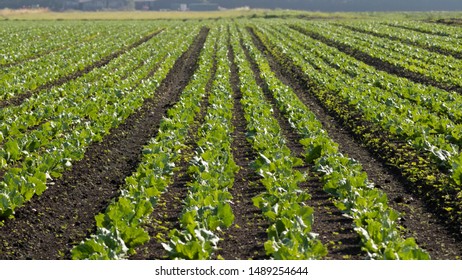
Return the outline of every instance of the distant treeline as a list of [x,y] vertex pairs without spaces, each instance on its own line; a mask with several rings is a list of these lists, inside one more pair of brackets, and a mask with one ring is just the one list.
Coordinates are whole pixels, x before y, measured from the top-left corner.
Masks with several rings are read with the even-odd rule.
[[[451,11],[462,10],[462,0],[211,0],[207,1],[197,0],[157,0],[155,6],[166,8],[171,7],[173,3],[183,3],[188,4],[206,2],[219,4],[221,7],[230,8],[248,6],[252,8],[287,9],[330,11],[421,11],[440,10]],[[4,8],[41,7],[47,7],[51,9],[58,10],[65,8],[68,4],[77,2],[79,0],[0,0],[0,8]],[[110,2],[112,0],[105,0]]]

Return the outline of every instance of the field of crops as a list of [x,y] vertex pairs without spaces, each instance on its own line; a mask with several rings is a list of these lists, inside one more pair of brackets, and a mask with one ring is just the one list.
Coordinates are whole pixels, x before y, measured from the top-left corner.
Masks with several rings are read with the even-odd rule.
[[462,49],[461,26],[426,21],[313,19],[292,16],[284,18],[247,18],[206,20],[104,21],[0,21],[0,259],[403,259],[459,259],[462,255]]

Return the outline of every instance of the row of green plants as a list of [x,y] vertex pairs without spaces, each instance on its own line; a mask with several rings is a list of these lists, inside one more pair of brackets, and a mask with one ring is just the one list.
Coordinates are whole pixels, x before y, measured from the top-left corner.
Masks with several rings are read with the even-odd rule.
[[[336,83],[343,83],[347,80],[351,87],[364,92],[361,96],[351,90],[348,99],[350,103],[358,105],[366,116],[400,138],[411,142],[416,149],[422,151],[428,151],[435,163],[447,171],[451,169],[457,161],[461,145],[461,128],[460,103],[461,99],[460,95],[450,93],[446,91],[429,86],[414,83],[408,80],[375,70],[371,67],[357,61],[331,48],[323,46],[314,51],[318,56],[306,58],[316,67],[336,75]],[[288,35],[304,45],[297,48],[311,47],[318,43],[311,39],[302,41],[298,35]],[[459,171],[454,170],[452,178],[458,183]],[[383,109],[379,115],[375,108]],[[343,77],[337,75],[341,70]],[[370,103],[372,98],[375,103]]]
[[317,22],[313,23],[304,23],[299,26],[335,42],[363,52],[373,57],[418,74],[437,82],[452,86],[462,87],[462,80],[458,74],[462,68],[462,61],[456,58],[429,51],[420,47],[409,45],[398,41],[394,41],[387,38],[382,38],[367,34],[356,32],[344,27],[325,22]]
[[326,248],[319,240],[316,234],[312,232],[313,215],[314,209],[305,203],[312,196],[298,186],[306,180],[305,175],[295,168],[303,164],[303,160],[292,155],[291,151],[287,146],[278,122],[273,115],[273,108],[265,99],[263,91],[257,84],[250,64],[240,44],[236,26],[231,27],[231,43],[234,54],[234,62],[238,67],[239,86],[243,96],[241,102],[243,106],[247,129],[247,138],[258,156],[251,166],[261,178],[260,182],[267,190],[253,198],[254,205],[260,209],[270,225],[267,231],[268,240],[264,245],[267,254],[275,259],[320,259],[327,254]]
[[[22,22],[15,22],[1,21],[0,36],[2,40],[0,43],[0,66],[4,67],[19,63],[29,59],[33,59],[43,55],[63,49],[69,48],[84,41],[92,40],[103,34],[102,30],[98,28],[91,30],[77,25],[88,24],[74,22],[71,24],[64,22],[50,24],[49,22],[35,22],[33,26]],[[55,39],[58,34],[59,40]],[[34,41],[34,44],[29,43]]]
[[313,167],[313,171],[319,174],[325,190],[336,198],[334,203],[337,208],[352,219],[354,230],[361,236],[363,250],[367,253],[369,258],[378,259],[429,259],[429,255],[417,246],[413,238],[403,238],[399,225],[399,213],[389,207],[386,194],[378,189],[367,179],[367,175],[362,169],[361,165],[353,159],[346,157],[339,152],[337,143],[331,140],[316,117],[297,96],[291,88],[280,81],[272,71],[267,61],[259,50],[254,46],[248,33],[243,33],[244,42],[253,60],[259,67],[260,75],[276,101],[278,107],[301,137],[301,142],[305,149],[305,162]]
[[[348,57],[337,50],[321,45],[314,40],[287,29],[284,35],[294,40],[292,47],[300,49],[318,46],[312,53],[317,55],[304,58],[321,71],[334,75],[331,79],[335,90],[339,85],[347,83],[351,90],[345,90],[343,94],[348,96],[349,102],[359,107],[368,118],[380,124],[386,129],[406,140],[412,140],[414,146],[420,150],[431,150],[435,160],[438,164],[443,165],[448,169],[452,166],[451,158],[459,154],[460,145],[459,136],[461,132],[459,108],[461,98],[457,95],[452,95],[446,91],[413,83],[405,79],[396,77],[392,75],[374,70],[373,68]],[[318,80],[323,79],[320,73]],[[376,112],[379,107],[380,115]]]
[[422,21],[393,21],[388,23],[388,25],[408,29],[413,30],[427,34],[431,34],[440,36],[444,37],[448,37],[460,39],[462,38],[462,36],[460,33],[460,28],[457,26],[451,26],[433,23]]
[[[457,94],[450,93],[436,88],[422,85],[382,72],[374,71],[372,67],[364,66],[357,62],[350,63],[354,60],[335,50],[331,56],[322,55],[324,60],[337,62],[339,56],[343,56],[348,63],[347,72],[343,77],[339,76],[339,72],[319,59],[315,61],[311,59],[311,63],[317,67],[323,67],[322,71],[329,72],[336,76],[336,88],[344,86],[346,80],[351,89],[345,91],[349,103],[354,105],[361,110],[363,115],[369,120],[380,125],[384,129],[403,141],[405,141],[418,151],[427,153],[434,165],[439,166],[439,171],[450,175],[453,184],[444,188],[453,188],[455,192],[460,192],[461,182],[461,155],[460,151],[461,145],[462,128],[459,112],[461,97]],[[303,40],[302,48],[307,47],[307,40]],[[302,40],[299,38],[291,37],[295,40]],[[460,199],[459,194],[455,199]]]
[[[19,94],[34,90],[46,84],[54,81],[83,69],[88,66],[93,64],[114,53],[121,50],[138,41],[145,36],[158,32],[163,26],[158,26],[154,29],[149,25],[125,25],[121,25],[116,28],[108,25],[109,30],[102,28],[102,36],[99,36],[93,40],[86,41],[84,40],[70,48],[67,48],[41,56],[35,59],[16,65],[9,67],[3,67],[0,71],[0,100],[8,99]],[[104,27],[99,25],[91,25],[87,27],[89,33],[95,28]],[[8,50],[11,52],[15,52],[15,48]],[[59,34],[58,37],[53,39],[59,41]]]
[[[142,106],[144,99],[152,96],[156,89],[180,56],[191,44],[200,27],[196,26],[192,28],[188,27],[181,28],[185,33],[181,40],[176,37],[176,47],[172,49],[163,48],[169,46],[168,41],[162,41],[154,46],[145,46],[147,51],[152,53],[152,47],[159,50],[150,62],[152,67],[142,67],[130,74],[130,78],[126,79],[127,83],[114,81],[102,87],[95,87],[96,91],[93,96],[84,102],[75,104],[85,109],[80,115],[74,116],[74,112],[60,114],[58,119],[46,122],[37,129],[32,131],[35,138],[29,139],[26,135],[27,145],[23,146],[21,142],[8,142],[4,144],[7,158],[17,157],[22,159],[3,168],[3,180],[0,184],[0,216],[6,217],[14,214],[14,210],[25,202],[31,199],[34,194],[40,195],[47,187],[47,183],[51,183],[53,177],[60,177],[63,171],[72,166],[72,162],[83,158],[86,149],[90,143],[101,140],[103,136],[109,133],[110,129],[117,126],[136,110]],[[157,68],[151,77],[147,77],[153,67]],[[115,75],[107,71],[106,76]],[[84,94],[89,93],[84,90]]]
[[198,131],[197,147],[188,170],[192,181],[188,183],[188,193],[183,202],[184,207],[179,219],[180,223],[179,229],[173,229],[169,235],[171,240],[163,244],[171,259],[210,259],[214,257],[223,231],[230,227],[234,221],[234,216],[231,205],[233,198],[229,190],[233,187],[235,175],[239,169],[233,158],[231,147],[232,141],[232,133],[234,129],[232,124],[234,100],[230,83],[230,67],[227,55],[226,30],[224,25],[221,25],[218,32],[220,36],[217,42],[216,69],[208,100],[209,106],[203,122]]
[[[326,63],[325,59],[315,57],[314,47],[318,49],[325,49],[329,52],[324,44],[317,42],[311,43],[308,37],[294,31],[290,37],[274,31],[279,28],[271,28],[272,32],[260,29],[260,33],[264,33],[263,39],[267,36],[272,41],[278,40],[286,43],[277,47],[271,44],[266,45],[274,51],[274,55],[289,67],[295,66],[304,73],[302,79],[306,80],[313,89],[313,94],[329,109],[349,125],[351,130],[362,137],[364,142],[373,149],[391,165],[397,167],[410,182],[416,183],[414,191],[419,192],[432,201],[444,212],[448,214],[449,220],[458,221],[462,214],[460,209],[462,196],[460,181],[460,163],[459,148],[454,137],[457,136],[459,125],[446,126],[450,121],[441,117],[430,114],[417,106],[395,96],[395,92],[387,92],[386,88],[380,85],[393,83],[393,80],[383,79],[383,73],[380,73],[381,80],[376,80],[374,75],[367,73],[352,75],[343,74],[342,67],[333,67],[342,56],[341,52],[330,58],[331,63]],[[351,66],[347,71],[361,71]],[[425,185],[425,190],[421,190],[421,185]]]
[[145,229],[145,224],[149,221],[149,217],[157,203],[159,196],[168,190],[168,186],[172,184],[174,172],[178,172],[177,166],[187,149],[186,144],[190,133],[190,129],[201,109],[201,104],[206,94],[205,88],[211,77],[211,69],[213,65],[214,45],[218,33],[212,29],[202,50],[198,67],[191,80],[183,91],[179,101],[167,112],[167,116],[162,119],[157,135],[143,149],[143,159],[137,169],[131,176],[126,178],[125,183],[121,188],[121,195],[112,201],[106,210],[95,217],[97,229],[95,233],[89,238],[73,248],[72,253],[72,259],[122,259],[136,253],[136,248],[148,241],[150,237]]
[[[402,99],[405,99],[418,106],[426,109],[430,112],[443,118],[447,118],[457,124],[462,123],[462,114],[460,109],[460,105],[462,101],[462,96],[432,86],[428,86],[410,81],[410,80],[387,73],[388,72],[378,71],[373,67],[354,59],[347,55],[338,51],[338,49],[324,45],[309,37],[304,37],[304,46],[312,48],[312,52],[317,55],[310,57],[306,57],[311,61],[322,60],[327,65],[331,67],[336,68],[352,78],[362,77],[364,83],[371,83],[371,86],[379,88],[385,91],[384,95],[377,96],[378,99],[387,100],[390,93]],[[278,28],[278,31],[289,37],[300,37],[293,34],[293,31],[286,27]],[[294,26],[295,29],[301,31],[298,27]],[[322,47],[316,48],[313,47],[318,45]]]
[[352,22],[342,24],[342,26],[351,27],[357,30],[368,32],[374,35],[385,38],[392,39],[418,46],[434,51],[447,53],[457,57],[462,55],[462,47],[460,44],[460,39],[452,37],[435,35],[397,27],[383,24],[383,22]]
[[[71,81],[59,87],[54,87],[31,97],[18,106],[12,106],[4,108],[0,111],[0,144],[4,148],[0,153],[0,168],[5,169],[8,165],[13,165],[41,147],[46,146],[50,141],[72,129],[81,122],[101,118],[101,104],[115,103],[127,91],[137,86],[151,70],[164,60],[168,53],[163,49],[151,49],[159,44],[164,44],[166,48],[175,47],[180,43],[174,39],[178,32],[186,33],[186,29],[179,29],[159,35],[141,47],[133,49],[124,55],[119,57],[106,66],[99,68],[77,79]],[[113,88],[120,90],[115,94],[110,94]]]
[[[318,56],[304,57],[316,69],[332,74],[330,85],[332,90],[342,87],[341,93],[350,104],[359,108],[367,119],[379,124],[386,130],[401,139],[410,143],[416,150],[428,152],[435,164],[451,174],[453,180],[458,186],[460,181],[458,168],[453,168],[457,163],[460,152],[461,126],[457,108],[460,104],[460,97],[434,88],[413,83],[405,79],[401,79],[383,72],[374,71],[371,67],[362,64],[339,52],[306,37],[296,33],[284,33],[299,44],[292,44],[293,48],[301,49],[317,45],[319,50],[327,50],[315,52]],[[322,74],[313,74],[319,82],[325,82]]]

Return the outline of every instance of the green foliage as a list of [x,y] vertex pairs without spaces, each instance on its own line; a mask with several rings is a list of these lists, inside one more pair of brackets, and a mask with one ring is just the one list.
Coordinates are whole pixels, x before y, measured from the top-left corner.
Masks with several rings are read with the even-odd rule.
[[237,32],[233,26],[231,37],[231,42],[235,55],[234,60],[239,68],[240,89],[243,94],[242,102],[249,133],[248,138],[254,148],[258,153],[257,159],[253,162],[252,167],[262,177],[260,183],[266,188],[265,192],[253,198],[254,205],[260,209],[269,222],[270,226],[267,230],[268,240],[265,244],[266,253],[275,259],[319,259],[327,254],[327,250],[312,232],[313,214],[313,208],[303,205],[311,196],[299,188],[299,184],[305,181],[305,176],[294,168],[303,164],[302,160],[291,155],[291,151],[285,144],[278,122],[274,117],[271,106],[266,102],[262,90],[256,83],[249,62],[245,57],[244,52],[239,43]]
[[[144,229],[144,225],[156,204],[159,196],[166,191],[168,186],[171,182],[175,165],[181,159],[181,151],[185,146],[187,140],[189,127],[193,122],[204,93],[195,89],[205,86],[206,82],[200,74],[197,78],[192,79],[184,91],[178,103],[168,110],[167,114],[169,118],[164,118],[161,123],[159,133],[150,143],[143,148],[143,159],[136,172],[126,179],[125,185],[121,192],[120,198],[109,205],[105,212],[100,214],[95,217],[98,229],[98,233],[72,249],[73,259],[92,259],[96,258],[109,259],[115,259],[124,258],[134,253],[136,247],[148,241],[150,237]],[[176,49],[170,64],[164,66],[165,75],[172,66],[174,62],[191,42],[195,34],[191,33],[183,43],[183,48]],[[205,48],[201,58],[201,63],[198,72],[202,73],[211,66],[208,61],[210,57],[209,49]],[[210,38],[206,44],[210,46]]]
[[99,228],[94,238],[88,240],[76,246],[72,251],[72,258],[75,260],[87,259],[92,260],[112,260],[122,258],[127,254],[128,250],[123,240],[120,236],[117,230],[112,231],[105,228]]
[[194,156],[190,162],[188,172],[193,179],[189,185],[189,192],[184,201],[185,207],[180,218],[181,230],[174,229],[169,233],[170,239],[168,243],[163,244],[164,248],[168,251],[171,258],[178,259],[209,259],[213,257],[219,240],[219,233],[232,225],[234,221],[234,216],[230,203],[233,197],[228,190],[233,186],[235,175],[239,169],[232,157],[231,145],[233,99],[230,94],[231,88],[229,74],[229,64],[227,56],[224,32],[224,25],[213,31],[223,34],[217,42],[218,48],[216,52],[216,71],[208,99],[209,105],[203,123],[198,132],[197,148]]
[[[0,149],[0,166],[6,172],[3,179],[7,186],[4,202],[0,206],[0,215],[10,215],[26,201],[30,200],[36,194],[40,196],[54,177],[60,177],[65,170],[72,167],[72,162],[83,158],[86,148],[93,142],[101,141],[103,136],[109,133],[110,129],[117,126],[142,105],[144,99],[150,96],[173,65],[176,60],[192,41],[195,33],[190,30],[198,31],[198,27],[178,27],[155,37],[141,48],[134,48],[119,56],[104,67],[97,68],[80,78],[69,81],[61,87],[56,87],[33,95],[18,106],[9,106],[0,110],[0,128],[2,144],[5,149]],[[107,43],[110,50],[116,47],[115,42],[133,43],[139,37],[131,35],[122,35],[120,39]],[[100,30],[102,38],[95,40],[100,44],[113,35],[112,31],[116,30],[117,24],[111,28],[109,23],[108,30]],[[148,33],[149,25],[144,24],[133,29],[142,34]],[[85,47],[80,54],[67,55],[82,58],[82,63],[91,63],[84,60]],[[157,63],[162,63],[148,80],[146,77]],[[98,32],[90,30],[85,36],[97,37]],[[66,70],[57,66],[56,71],[61,71],[59,76],[66,76]],[[173,40],[179,33],[187,35],[183,40]],[[154,51],[149,47],[160,45],[165,47]],[[109,53],[107,48],[94,48]],[[93,60],[102,58],[94,54]],[[25,70],[28,65],[22,65]],[[38,61],[33,62],[40,66]],[[74,27],[78,29],[84,26]]]
[[[355,230],[361,237],[363,248],[372,259],[429,259],[429,255],[423,250],[418,247],[413,239],[403,239],[397,223],[400,214],[389,208],[386,195],[377,189],[368,181],[366,173],[362,171],[362,167],[354,160],[344,156],[338,152],[338,145],[332,141],[317,120],[312,112],[301,102],[291,88],[281,83],[275,76],[268,64],[258,51],[251,44],[247,43],[246,46],[262,72],[262,76],[270,89],[280,109],[303,138],[301,142],[306,152],[305,161],[310,164],[314,164],[315,171],[321,176],[325,191],[337,198],[334,202],[335,206],[348,216],[352,218]],[[286,228],[286,223],[279,222],[273,231],[275,236]],[[264,43],[271,46],[263,33],[257,33]],[[277,247],[272,242],[266,244],[267,249]],[[305,52],[297,53],[293,51],[294,59]],[[276,57],[281,55],[277,50],[273,50]],[[259,198],[256,203],[263,204]],[[246,42],[250,42],[248,37]]]
[[[7,54],[0,58],[3,74],[0,84],[0,100],[5,100],[36,89],[81,70],[117,51],[123,51],[107,64],[62,85],[37,92],[18,106],[7,106],[0,111],[0,167],[5,174],[0,184],[0,217],[6,218],[33,196],[42,194],[50,183],[81,158],[90,144],[100,140],[142,105],[145,98],[150,98],[180,55],[187,49],[200,27],[162,23],[165,32],[134,49],[124,48],[152,31],[153,26],[133,24],[122,29],[136,32],[118,32],[122,25],[115,24],[102,30],[97,23],[88,33],[81,27],[56,27],[50,34],[62,29],[63,43],[69,47],[80,41],[82,48],[62,48],[47,39],[50,35],[36,29],[37,43],[34,51],[4,31],[3,49],[19,48],[16,56]],[[375,58],[423,76],[441,85],[462,87],[460,77],[453,75],[462,65],[459,60],[434,52],[437,48],[454,54],[460,52],[460,47],[453,42],[460,37],[449,28],[434,31],[425,23],[413,23],[413,29],[425,31],[425,36],[409,29],[407,22],[365,24],[290,21],[286,24],[262,24],[256,19],[251,28],[276,59],[290,67],[298,67],[306,76],[309,85],[324,106],[339,116],[350,126],[360,119],[372,124],[400,143],[407,143],[411,149],[398,151],[392,161],[409,175],[410,182],[435,182],[437,201],[451,216],[459,215],[462,204],[462,158],[460,152],[462,133],[461,97],[450,92],[419,84],[379,71],[321,42],[366,53]],[[386,195],[371,184],[360,164],[339,152],[338,145],[331,140],[320,123],[291,89],[279,80],[264,57],[257,49],[245,29],[231,25],[230,41],[234,52],[247,128],[247,137],[257,155],[252,165],[266,191],[252,199],[270,224],[265,250],[273,259],[317,259],[327,255],[326,249],[312,231],[315,212],[305,204],[311,195],[298,187],[307,177],[296,169],[306,163],[320,176],[325,191],[335,197],[334,205],[350,218],[368,256],[375,259],[429,259],[428,254],[411,238],[404,239],[398,224],[399,214],[389,207]],[[208,111],[198,133],[197,146],[187,171],[193,179],[188,185],[188,193],[180,220],[181,228],[170,231],[170,240],[163,245],[173,259],[212,259],[218,246],[220,232],[231,226],[235,218],[230,205],[233,198],[229,192],[239,168],[232,158],[231,145],[233,99],[231,95],[226,26],[214,26],[202,52],[198,68],[177,104],[170,109],[162,121],[156,138],[144,147],[142,164],[125,182],[119,198],[114,200],[104,212],[96,216],[97,232],[72,250],[73,259],[115,259],[127,257],[150,238],[143,227],[161,194],[166,191],[185,148],[190,125],[194,122],[206,91],[206,83],[212,78]],[[301,137],[305,160],[293,156],[285,141],[270,104],[266,102],[261,88],[257,85],[246,51],[257,65],[265,85],[276,101],[278,108]],[[394,143],[380,143],[365,126],[357,125],[351,130],[367,139],[367,144],[393,148]],[[210,77],[216,44],[217,69],[215,77]],[[382,38],[398,28],[403,31],[392,38]],[[48,63],[40,55],[49,52]],[[415,161],[403,162],[415,154]]]

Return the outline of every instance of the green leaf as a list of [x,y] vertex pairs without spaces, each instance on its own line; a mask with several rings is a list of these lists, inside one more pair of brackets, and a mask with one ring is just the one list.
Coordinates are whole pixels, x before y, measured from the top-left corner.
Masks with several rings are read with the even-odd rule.
[[195,211],[188,211],[182,215],[180,220],[182,227],[185,227],[188,231],[189,233],[193,234],[194,230],[197,226],[197,221],[196,223],[195,217],[197,214],[197,212]]
[[14,206],[11,201],[9,196],[5,193],[0,193],[0,217],[3,218],[7,218],[11,215],[13,214],[12,208],[13,210]]
[[220,218],[223,224],[226,228],[230,227],[233,224],[234,220],[234,215],[231,206],[228,204],[219,204],[217,208],[217,214]]
[[30,200],[30,198],[37,192],[41,192],[36,194],[41,194],[46,188],[46,184],[42,181],[39,179],[35,177],[29,176],[27,180],[31,186],[32,187],[28,188],[28,192],[24,193],[24,196],[26,200]]
[[126,245],[130,248],[134,248],[145,243],[150,240],[149,234],[144,230],[141,228],[128,227],[130,228],[125,229],[121,234]]
[[451,176],[454,181],[458,186],[462,186],[462,154],[457,157],[454,157],[452,165],[452,169],[453,171]]
[[19,159],[21,155],[21,151],[19,146],[17,142],[15,141],[7,141],[9,142],[5,143],[4,147],[7,153],[7,159],[10,160],[17,160]]
[[123,240],[121,239],[117,230],[111,230],[104,228],[99,228],[96,235],[94,235],[92,239],[88,239],[72,249],[71,253],[73,259],[80,259],[103,260],[118,259],[123,257],[127,254],[128,250]]

